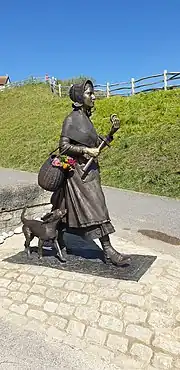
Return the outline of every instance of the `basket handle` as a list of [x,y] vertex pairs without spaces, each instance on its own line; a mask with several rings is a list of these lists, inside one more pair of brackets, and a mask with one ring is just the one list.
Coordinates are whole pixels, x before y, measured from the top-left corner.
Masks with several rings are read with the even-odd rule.
[[49,156],[50,156],[56,151],[60,148],[59,146],[55,149],[50,153],[49,152]]

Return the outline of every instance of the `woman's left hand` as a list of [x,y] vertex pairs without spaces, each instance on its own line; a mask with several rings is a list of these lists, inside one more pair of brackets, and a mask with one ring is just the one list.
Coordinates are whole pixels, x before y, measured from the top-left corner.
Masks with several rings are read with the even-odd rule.
[[110,122],[112,123],[112,127],[110,133],[111,136],[113,136],[113,135],[120,127],[120,121],[117,115],[116,114],[112,114],[110,117]]

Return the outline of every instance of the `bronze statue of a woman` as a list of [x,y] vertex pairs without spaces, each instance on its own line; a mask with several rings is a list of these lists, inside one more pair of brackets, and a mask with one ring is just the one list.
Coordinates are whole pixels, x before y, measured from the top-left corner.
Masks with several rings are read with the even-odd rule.
[[[101,243],[104,253],[104,262],[109,261],[116,265],[120,266],[125,265],[130,263],[130,258],[117,252],[112,246],[110,240],[109,235],[115,231],[110,219],[102,189],[98,162],[97,157],[99,153],[98,147],[101,141],[90,119],[91,113],[95,100],[93,84],[89,79],[83,83],[79,84],[74,84],[70,89],[69,95],[73,103],[73,110],[66,118],[63,123],[60,139],[60,154],[70,156],[76,160],[76,165],[72,175],[68,176],[64,188],[57,191],[52,195],[51,201],[53,209],[62,208],[67,208],[67,213],[65,223],[65,227],[68,232],[76,234],[93,239],[99,239]],[[83,169],[86,163],[92,156],[94,159],[84,179],[83,177]],[[113,136],[110,136],[109,142],[113,140]]]

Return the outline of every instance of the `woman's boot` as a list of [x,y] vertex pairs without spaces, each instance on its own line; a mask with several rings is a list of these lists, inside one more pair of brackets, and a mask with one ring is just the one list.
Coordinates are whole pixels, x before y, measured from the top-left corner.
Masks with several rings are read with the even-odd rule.
[[112,246],[110,240],[109,235],[105,235],[99,239],[100,241],[104,252],[105,262],[111,261],[114,265],[120,266],[129,265],[131,261],[130,257],[126,255],[123,255],[116,251]]

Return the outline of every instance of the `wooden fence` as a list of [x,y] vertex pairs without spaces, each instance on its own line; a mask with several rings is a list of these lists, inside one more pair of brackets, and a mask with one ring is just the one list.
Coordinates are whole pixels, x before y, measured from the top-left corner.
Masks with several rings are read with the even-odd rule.
[[[125,82],[114,83],[112,84],[108,82],[105,84],[95,84],[95,93],[98,98],[102,98],[106,97],[108,98],[116,95],[129,96],[134,95],[140,93],[146,93],[151,91],[160,90],[164,90],[178,88],[180,87],[180,72],[169,72],[165,69],[164,72],[159,74],[144,77],[137,79],[133,78],[129,81]],[[9,88],[17,86],[21,86],[30,83],[49,83],[51,87],[51,91],[55,94],[59,95],[59,97],[64,97],[68,95],[69,89],[71,85],[66,86],[62,84],[54,84],[54,88],[52,88],[51,79],[48,80],[43,77],[31,77],[31,78],[18,82],[13,82],[5,87]]]
[[[134,95],[140,93],[146,93],[151,91],[160,90],[164,90],[176,88],[180,87],[180,72],[169,72],[165,69],[164,72],[160,74],[153,75],[144,77],[137,79],[133,78],[132,77],[130,81],[111,84],[108,82],[105,84],[96,84],[95,87],[96,96],[100,98],[103,97],[108,97],[116,95],[129,96]],[[59,96],[61,97],[66,96],[69,90],[70,86],[59,85]]]
[[17,81],[11,82],[3,86],[0,86],[0,91],[4,91],[4,89],[10,89],[8,88],[18,87],[29,84],[34,84],[43,83],[45,82],[45,78],[43,77],[29,77],[29,78],[19,81]]
[[132,79],[128,82],[123,82],[112,84],[108,84],[106,89],[107,93],[106,96],[108,97],[114,95],[122,95],[126,96],[133,95],[144,92],[145,93],[152,91],[159,90],[164,90],[176,88],[180,87],[180,72],[169,72],[165,69],[164,72],[160,74],[153,75],[144,77],[138,79],[130,78]]

